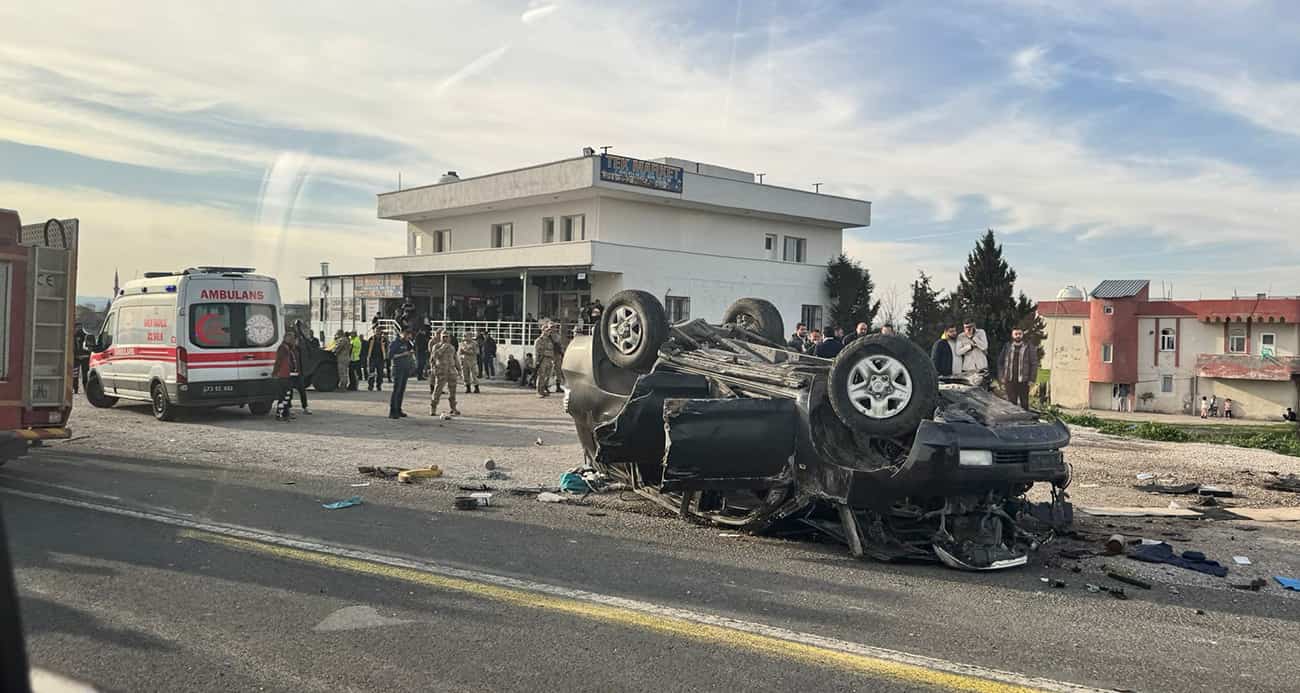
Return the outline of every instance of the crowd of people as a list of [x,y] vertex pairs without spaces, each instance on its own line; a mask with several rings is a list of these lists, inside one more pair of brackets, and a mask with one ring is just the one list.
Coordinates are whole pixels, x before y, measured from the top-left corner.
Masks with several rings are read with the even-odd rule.
[[[446,330],[433,328],[426,323],[402,325],[396,339],[387,340],[381,322],[376,317],[367,336],[340,329],[324,348],[335,356],[339,392],[357,391],[361,382],[365,382],[369,391],[383,391],[385,380],[390,384],[389,418],[396,419],[407,417],[403,404],[410,379],[428,380],[430,385],[430,415],[437,416],[442,398],[446,396],[451,417],[461,415],[457,400],[459,388],[464,387],[464,394],[481,394],[480,379],[495,379],[499,345],[487,329],[462,334],[459,338]],[[509,381],[518,382],[520,387],[534,387],[541,399],[560,391],[564,379],[559,366],[565,346],[557,323],[545,321],[540,324],[540,333],[522,365],[512,354],[508,356],[504,376]],[[302,414],[311,415],[306,392],[307,383],[298,331],[290,329],[277,352],[272,374],[283,386],[274,408],[277,419],[287,421],[293,419],[292,404],[294,393],[298,393]]]

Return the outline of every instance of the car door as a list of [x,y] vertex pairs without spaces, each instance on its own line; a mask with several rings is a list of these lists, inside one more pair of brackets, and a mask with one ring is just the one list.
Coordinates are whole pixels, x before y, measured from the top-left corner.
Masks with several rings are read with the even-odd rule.
[[96,343],[99,350],[91,355],[90,364],[93,370],[97,373],[105,393],[112,394],[116,392],[116,384],[113,359],[114,351],[115,328],[117,321],[118,311],[111,311],[105,319],[98,334]]

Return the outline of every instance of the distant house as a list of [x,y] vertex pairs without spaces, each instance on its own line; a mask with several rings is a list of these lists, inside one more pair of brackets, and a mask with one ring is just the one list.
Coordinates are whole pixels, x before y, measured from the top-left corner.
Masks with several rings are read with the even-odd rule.
[[1248,298],[1192,300],[1151,300],[1148,280],[1109,280],[1099,283],[1088,296],[1073,286],[1062,290],[1055,300],[1039,301],[1038,312],[1048,326],[1042,367],[1050,369],[1051,402],[1072,408],[1147,410],[1170,413],[1196,413],[1202,396],[1232,399],[1235,417],[1274,418],[1287,407],[1297,408],[1300,390],[1300,297],[1271,297],[1261,293]]

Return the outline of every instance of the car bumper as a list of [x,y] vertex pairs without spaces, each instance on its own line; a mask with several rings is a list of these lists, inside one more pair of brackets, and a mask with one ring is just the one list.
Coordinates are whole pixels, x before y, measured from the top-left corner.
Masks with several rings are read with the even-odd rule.
[[[976,494],[1012,486],[1046,482],[1062,486],[1069,483],[1070,471],[1061,449],[1069,444],[1069,430],[1060,422],[996,428],[974,425],[925,421],[920,425],[907,460],[900,467],[875,470],[851,470],[847,498],[850,505],[880,506],[889,504],[902,497],[943,496]],[[964,450],[991,450],[994,462],[980,467],[960,464],[960,451]]]
[[285,380],[271,378],[252,380],[194,382],[182,385],[169,385],[168,389],[173,402],[180,406],[221,406],[245,404],[250,402],[274,400],[282,394]]

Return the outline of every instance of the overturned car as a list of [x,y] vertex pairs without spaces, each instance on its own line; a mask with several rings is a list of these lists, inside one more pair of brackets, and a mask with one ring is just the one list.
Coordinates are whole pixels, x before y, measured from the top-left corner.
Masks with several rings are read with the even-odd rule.
[[[966,380],[938,377],[926,353],[901,336],[872,335],[852,341],[832,360],[787,350],[780,312],[767,300],[737,299],[717,326],[699,319],[670,325],[656,296],[631,289],[612,296],[593,336],[574,337],[561,364],[568,389],[564,408],[574,419],[589,465],[684,516],[752,532],[780,532],[793,528],[819,531],[847,544],[855,555],[887,560],[906,559],[936,560],[960,569],[991,570],[1023,565],[1037,543],[1072,520],[1065,492],[1071,476],[1061,450],[1069,441],[1069,430],[1060,422],[1046,422]],[[1037,481],[1051,484],[1050,502],[1030,503],[1023,496]]]

